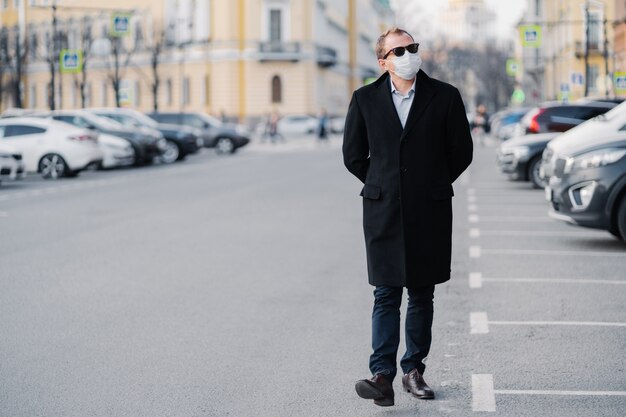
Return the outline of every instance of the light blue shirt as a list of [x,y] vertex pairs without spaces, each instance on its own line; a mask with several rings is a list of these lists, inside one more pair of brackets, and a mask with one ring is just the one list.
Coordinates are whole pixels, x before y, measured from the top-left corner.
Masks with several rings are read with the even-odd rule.
[[390,82],[393,102],[400,120],[402,127],[404,128],[407,120],[410,109],[414,99],[415,94],[416,78],[414,79],[413,84],[411,88],[406,95],[402,95],[396,88],[393,83],[390,76]]

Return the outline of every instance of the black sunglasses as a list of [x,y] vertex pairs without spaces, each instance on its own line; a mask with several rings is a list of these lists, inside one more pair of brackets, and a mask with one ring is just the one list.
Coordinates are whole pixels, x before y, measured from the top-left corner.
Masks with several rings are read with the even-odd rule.
[[386,59],[388,55],[392,52],[393,52],[395,56],[399,57],[404,55],[405,51],[407,51],[412,54],[414,54],[418,52],[419,47],[419,43],[414,43],[409,45],[392,48],[383,56],[383,59]]

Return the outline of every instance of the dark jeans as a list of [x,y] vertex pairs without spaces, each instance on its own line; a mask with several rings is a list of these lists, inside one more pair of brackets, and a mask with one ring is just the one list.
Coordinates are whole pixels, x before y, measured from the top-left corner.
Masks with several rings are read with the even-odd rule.
[[[388,380],[393,381],[397,372],[396,361],[400,338],[400,309],[403,292],[403,287],[377,286],[374,291],[375,300],[372,316],[372,344],[373,352],[370,358],[370,369],[373,375],[380,373],[386,375]],[[408,302],[405,326],[406,352],[402,358],[400,363],[402,370],[406,374],[416,367],[421,374],[425,369],[423,361],[429,353],[431,342],[431,331],[433,316],[433,306],[434,286],[408,289]]]

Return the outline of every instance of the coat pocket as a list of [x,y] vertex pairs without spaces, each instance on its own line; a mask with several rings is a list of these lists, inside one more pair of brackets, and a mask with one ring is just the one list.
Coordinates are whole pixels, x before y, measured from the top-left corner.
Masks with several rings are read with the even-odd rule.
[[446,186],[440,186],[432,189],[431,192],[431,196],[433,200],[444,200],[450,198],[454,196],[453,188],[451,184]]
[[360,194],[364,198],[376,200],[380,199],[381,190],[379,186],[369,184],[365,184]]

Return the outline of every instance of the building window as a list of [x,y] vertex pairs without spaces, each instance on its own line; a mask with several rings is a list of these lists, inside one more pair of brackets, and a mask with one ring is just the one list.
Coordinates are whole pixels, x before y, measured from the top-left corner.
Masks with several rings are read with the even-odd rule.
[[166,97],[165,101],[168,106],[171,106],[173,97],[172,96],[172,83],[171,79],[168,79],[165,84],[165,93]]
[[181,103],[182,105],[186,105],[190,104],[190,80],[188,77],[184,77],[182,81],[181,89],[182,89],[181,99]]
[[281,103],[282,101],[282,83],[281,79],[278,75],[274,75],[272,79],[271,84],[271,99],[272,103]]

